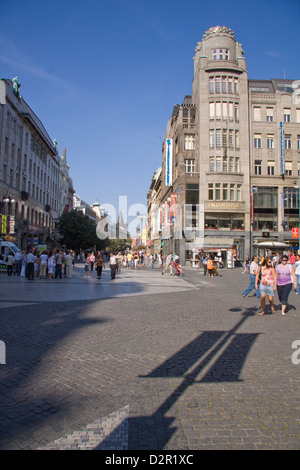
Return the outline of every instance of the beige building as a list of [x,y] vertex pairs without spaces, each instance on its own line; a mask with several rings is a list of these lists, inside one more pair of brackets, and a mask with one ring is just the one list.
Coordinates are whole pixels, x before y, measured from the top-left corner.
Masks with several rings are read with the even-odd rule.
[[50,244],[56,239],[56,229],[59,206],[59,183],[60,161],[56,146],[56,142],[51,140],[46,130],[41,122],[25,101],[20,94],[20,83],[16,77],[13,81],[6,79],[0,79],[0,193],[1,215],[1,236],[11,236],[19,248],[25,249],[40,244]]
[[230,266],[234,257],[243,260],[247,254],[253,253],[255,243],[264,240],[265,235],[271,240],[297,245],[299,241],[292,238],[292,228],[298,226],[299,192],[295,187],[298,183],[300,140],[300,104],[294,103],[294,80],[249,80],[242,46],[237,41],[229,28],[217,26],[206,31],[201,42],[197,44],[194,59],[194,76],[191,96],[187,95],[181,105],[176,105],[169,120],[162,148],[162,177],[161,200],[162,213],[161,236],[166,251],[177,251],[182,261],[199,250],[221,253]]

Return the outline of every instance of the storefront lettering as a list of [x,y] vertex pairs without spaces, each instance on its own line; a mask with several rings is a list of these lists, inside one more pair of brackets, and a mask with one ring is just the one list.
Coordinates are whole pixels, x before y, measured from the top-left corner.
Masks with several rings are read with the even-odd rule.
[[212,208],[223,209],[221,208],[228,209],[236,209],[240,207],[239,203],[229,203],[211,202],[213,203],[208,203],[207,206],[208,208]]

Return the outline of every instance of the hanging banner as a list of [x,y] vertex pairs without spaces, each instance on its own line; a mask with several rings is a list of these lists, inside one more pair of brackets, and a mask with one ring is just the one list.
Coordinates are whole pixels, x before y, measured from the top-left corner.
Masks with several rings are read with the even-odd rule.
[[2,234],[6,234],[7,232],[7,217],[6,215],[2,215],[1,231]]
[[285,169],[284,152],[284,132],[283,123],[281,120],[280,125],[280,139],[281,157],[281,175],[284,180],[285,173]]
[[173,139],[167,139],[166,142],[166,168],[165,170],[166,178],[165,182],[166,186],[171,186],[172,184],[172,169],[173,149]]

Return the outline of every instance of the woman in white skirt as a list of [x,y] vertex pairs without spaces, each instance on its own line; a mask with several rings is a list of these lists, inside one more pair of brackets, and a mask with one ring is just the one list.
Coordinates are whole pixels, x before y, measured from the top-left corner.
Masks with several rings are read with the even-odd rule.
[[260,316],[264,315],[266,300],[267,295],[271,308],[271,312],[275,314],[274,299],[274,292],[277,288],[277,278],[275,270],[272,265],[272,261],[271,258],[265,258],[262,264],[257,271],[256,276],[255,285],[255,289],[259,288],[258,287],[259,278],[261,277],[260,282],[261,306],[261,311],[259,314]]
[[48,277],[49,279],[53,279],[53,274],[55,267],[55,257],[53,255],[52,251],[49,252],[48,261]]

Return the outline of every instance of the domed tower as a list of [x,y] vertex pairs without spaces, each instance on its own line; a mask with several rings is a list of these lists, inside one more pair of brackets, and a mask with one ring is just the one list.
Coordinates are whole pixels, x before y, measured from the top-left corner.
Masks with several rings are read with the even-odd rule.
[[199,222],[200,236],[206,237],[213,237],[217,235],[220,239],[224,238],[224,247],[229,244],[230,239],[242,258],[249,247],[248,235],[250,230],[249,224],[250,207],[249,184],[250,180],[249,167],[249,128],[248,105],[248,80],[245,57],[241,45],[237,41],[232,30],[224,26],[216,26],[207,30],[195,50],[192,101],[196,108],[196,128],[195,137],[199,167]]

